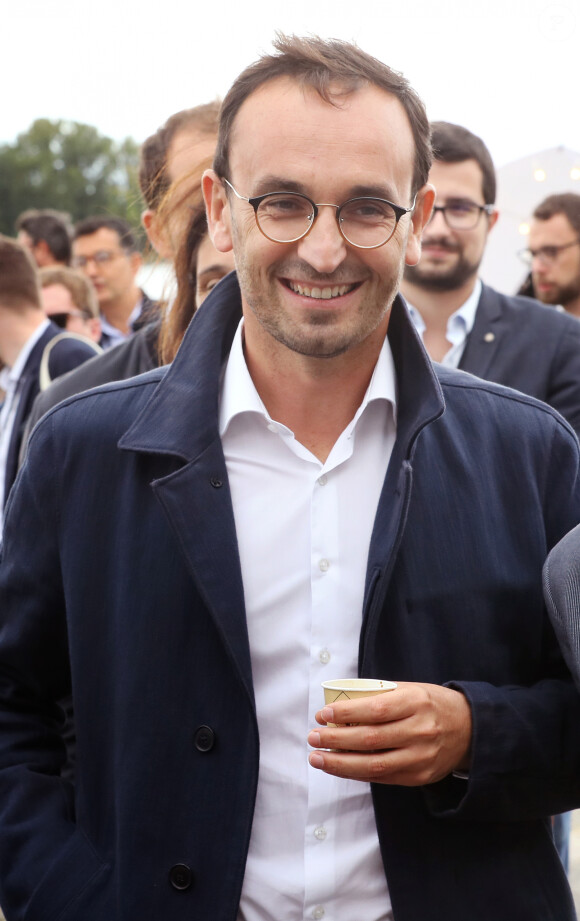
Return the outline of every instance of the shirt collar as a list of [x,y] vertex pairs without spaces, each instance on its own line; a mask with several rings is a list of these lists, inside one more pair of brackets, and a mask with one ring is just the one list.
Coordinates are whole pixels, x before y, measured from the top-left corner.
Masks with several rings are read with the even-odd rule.
[[104,314],[100,313],[101,326],[102,332],[114,339],[124,340],[130,336],[134,324],[139,318],[143,309],[143,292],[141,292],[141,296],[132,311],[128,319],[129,334],[125,334],[117,327],[112,325],[106,318]]
[[[472,330],[475,320],[476,313],[482,290],[482,281],[478,278],[471,294],[461,306],[448,318],[447,327],[448,334],[447,337],[450,342],[454,342],[456,336],[451,332],[461,326],[463,329],[463,337],[466,337]],[[425,322],[418,309],[411,304],[407,299],[407,304],[411,318],[419,334],[422,336],[426,328]]]
[[10,370],[8,376],[8,380],[11,384],[15,384],[21,376],[28,360],[33,349],[44,333],[50,327],[50,321],[47,319],[40,324],[28,339],[18,355],[16,360]]
[[[239,324],[233,340],[222,383],[219,417],[219,426],[220,438],[224,435],[232,419],[237,415],[248,412],[258,413],[269,422],[273,422],[255,387],[247,367],[243,350],[243,318]],[[392,404],[394,417],[396,421],[396,376],[393,356],[387,337],[386,337],[364,398],[348,429],[354,429],[356,423],[369,403],[376,400],[386,400]]]

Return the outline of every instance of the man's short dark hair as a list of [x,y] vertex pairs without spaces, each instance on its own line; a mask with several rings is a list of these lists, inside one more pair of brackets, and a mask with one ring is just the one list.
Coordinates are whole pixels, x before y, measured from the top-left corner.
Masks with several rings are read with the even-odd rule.
[[476,161],[480,168],[483,176],[482,189],[485,204],[495,204],[496,194],[496,175],[494,165],[489,150],[480,138],[464,127],[444,121],[436,121],[431,123],[431,139],[434,160],[446,163],[457,163],[472,159]]
[[213,168],[221,178],[227,177],[229,152],[233,123],[240,108],[246,99],[263,84],[280,77],[289,77],[304,86],[311,86],[328,104],[336,104],[340,98],[370,84],[378,87],[395,96],[403,106],[409,120],[415,144],[415,160],[412,185],[412,195],[427,182],[431,161],[430,129],[423,103],[404,76],[350,43],[337,40],[324,40],[318,37],[305,38],[278,34],[273,44],[277,53],[264,56],[244,70],[232,85],[222,104],[217,148]]
[[68,214],[49,209],[30,209],[20,214],[16,221],[16,232],[24,231],[31,239],[35,247],[39,242],[44,241],[55,260],[68,265],[71,258],[72,225]]
[[0,303],[2,307],[18,312],[31,306],[41,309],[40,292],[36,267],[28,251],[16,241],[0,235]]
[[211,102],[175,113],[152,135],[145,140],[140,149],[139,180],[140,189],[147,205],[152,210],[157,210],[170,186],[170,180],[166,170],[169,147],[178,132],[187,128],[197,128],[202,135],[217,136],[220,106],[220,102],[216,100]]
[[566,217],[576,233],[580,235],[580,194],[569,192],[551,195],[541,202],[536,208],[533,213],[533,217],[539,220],[548,220],[558,214],[562,214]]
[[91,235],[104,228],[114,231],[118,236],[120,245],[127,253],[136,252],[138,249],[136,239],[131,227],[128,222],[120,218],[115,217],[97,216],[90,216],[80,221],[75,225],[74,232],[74,241],[81,237]]

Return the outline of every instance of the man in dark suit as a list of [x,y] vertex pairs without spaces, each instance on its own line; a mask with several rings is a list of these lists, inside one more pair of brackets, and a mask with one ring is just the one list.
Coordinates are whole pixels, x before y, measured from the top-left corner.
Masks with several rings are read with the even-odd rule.
[[465,370],[485,379],[509,386],[547,402],[559,411],[580,435],[580,322],[528,298],[507,296],[482,283],[477,276],[488,236],[499,216],[494,206],[496,189],[495,171],[490,154],[482,140],[463,127],[445,122],[436,122],[431,125],[434,157],[430,178],[436,189],[436,203],[431,221],[424,231],[421,259],[417,266],[406,266],[402,288],[416,326],[431,357],[436,361]]
[[[235,251],[237,270],[217,286],[194,317],[172,366],[75,396],[49,412],[36,428],[7,513],[0,583],[0,902],[11,920],[222,921],[331,917],[347,921],[573,921],[574,906],[545,817],[580,802],[580,700],[563,662],[543,605],[539,574],[548,549],[580,519],[579,446],[570,426],[545,403],[454,370],[432,367],[397,292],[403,265],[419,260],[421,232],[431,210],[429,125],[422,103],[402,76],[348,43],[278,37],[276,51],[245,70],[224,99],[215,165],[203,178],[211,236],[218,251]],[[398,681],[390,693],[322,708],[321,680],[358,676]],[[64,754],[58,701],[72,693],[78,735],[75,786],[61,776]]]
[[0,360],[3,364],[2,385],[5,395],[0,414],[0,509],[2,509],[16,475],[23,431],[34,400],[40,389],[40,370],[47,345],[56,337],[61,337],[47,355],[48,381],[71,370],[95,355],[95,348],[88,342],[69,335],[63,336],[60,327],[48,320],[42,308],[38,277],[31,259],[21,244],[0,236]]

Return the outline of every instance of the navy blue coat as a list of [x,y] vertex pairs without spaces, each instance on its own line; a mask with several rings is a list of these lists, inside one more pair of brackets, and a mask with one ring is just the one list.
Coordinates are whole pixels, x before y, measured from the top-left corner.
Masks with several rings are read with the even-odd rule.
[[527,297],[515,297],[502,294],[484,284],[475,315],[475,320],[459,364],[460,368],[485,379],[514,388],[548,403],[560,412],[580,436],[580,322],[574,317]]
[[[228,480],[217,425],[219,373],[241,311],[236,279],[231,276],[218,285],[196,315],[172,366],[71,398],[48,413],[37,427],[8,505],[0,580],[0,903],[11,921],[236,921],[252,821],[260,755],[242,582]],[[548,550],[579,520],[578,444],[567,423],[550,408],[527,397],[456,371],[435,371],[418,341],[401,300],[396,299],[389,328],[398,381],[398,428],[370,546],[360,647],[361,675],[446,684],[462,689],[473,707],[474,731],[469,781],[450,778],[425,787],[373,786],[376,821],[396,921],[571,921],[575,916],[571,896],[552,841],[547,815],[580,805],[580,699],[567,672],[543,606],[540,571]],[[72,687],[77,735],[77,779],[74,788],[60,777],[64,754],[58,705]]]

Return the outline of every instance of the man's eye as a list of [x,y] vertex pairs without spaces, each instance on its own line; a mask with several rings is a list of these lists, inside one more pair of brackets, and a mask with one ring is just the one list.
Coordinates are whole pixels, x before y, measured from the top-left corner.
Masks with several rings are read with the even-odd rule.
[[379,202],[363,202],[354,203],[343,211],[343,217],[350,219],[355,219],[361,221],[369,221],[378,222],[392,219],[393,215],[393,211],[390,207]]
[[464,216],[473,214],[477,207],[472,204],[466,202],[464,203],[459,203],[447,206],[446,210],[453,215]]
[[290,217],[308,215],[312,208],[311,204],[307,200],[292,196],[285,197],[281,196],[265,199],[260,205],[260,213],[272,217]]

